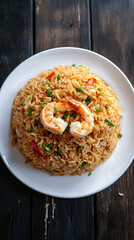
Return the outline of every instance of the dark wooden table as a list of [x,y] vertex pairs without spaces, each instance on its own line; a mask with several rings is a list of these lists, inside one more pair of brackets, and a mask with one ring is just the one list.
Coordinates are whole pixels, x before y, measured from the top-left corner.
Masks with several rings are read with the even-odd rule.
[[[32,55],[43,50],[55,47],[64,46],[75,46],[90,49],[103,55],[113,61],[125,73],[132,83],[134,83],[134,0],[34,0],[0,0],[0,55],[0,81],[1,85],[10,72],[21,62]],[[134,240],[134,234],[134,166],[132,164],[122,177],[110,187],[95,195],[79,199],[72,199],[70,200],[50,197],[36,192],[25,186],[20,182],[10,173],[1,159],[0,164],[0,240],[81,240]],[[119,192],[124,193],[123,197],[119,196]]]

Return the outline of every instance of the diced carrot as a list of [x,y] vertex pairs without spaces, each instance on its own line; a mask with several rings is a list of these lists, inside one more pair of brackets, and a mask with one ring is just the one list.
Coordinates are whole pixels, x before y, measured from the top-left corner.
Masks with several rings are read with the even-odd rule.
[[88,78],[88,85],[95,87],[97,82],[98,81],[94,78],[90,78],[89,80]]

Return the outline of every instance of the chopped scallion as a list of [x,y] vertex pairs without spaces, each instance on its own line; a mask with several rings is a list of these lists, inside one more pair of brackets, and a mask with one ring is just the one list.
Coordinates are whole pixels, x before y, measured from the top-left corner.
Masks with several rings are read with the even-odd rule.
[[57,88],[59,84],[59,82],[56,82],[55,85]]
[[118,137],[121,138],[122,136],[121,132],[120,134],[119,132]]
[[35,123],[34,121],[34,126],[36,126],[40,124],[40,121],[38,119]]
[[54,151],[55,156],[60,155],[61,156],[62,151],[60,149],[56,149],[58,150]]
[[50,87],[47,91],[47,96],[50,97],[52,96],[52,89]]
[[58,81],[60,78],[60,76],[58,74],[57,77]]
[[112,122],[107,119],[105,119],[105,122],[108,123],[108,126],[114,127],[114,123],[113,125]]
[[33,129],[29,129],[28,132],[31,133],[33,132]]
[[78,146],[78,151],[80,151],[85,148],[82,146]]
[[71,65],[74,67],[77,65],[73,64]]
[[30,95],[28,99],[31,100],[31,96]]
[[96,109],[96,112],[100,113],[102,110],[100,109]]
[[105,105],[105,109],[108,109],[108,106]]
[[66,111],[65,110],[63,118],[66,119],[68,116],[68,112]]
[[76,118],[77,113],[76,115],[76,113],[72,113],[71,116],[71,117]]
[[57,113],[58,111],[57,107],[56,106],[54,109]]
[[70,126],[68,125],[65,130],[65,132],[68,132],[70,130]]
[[80,87],[81,88],[76,88],[76,91],[84,93],[84,90]]
[[97,88],[97,90],[101,92],[101,88]]
[[79,168],[84,167],[87,162],[83,162],[79,167]]
[[53,149],[53,145],[51,144],[52,143],[48,144],[48,147],[51,149]]
[[91,97],[89,96],[88,96],[85,101],[86,101],[87,106],[91,101]]
[[82,67],[84,65],[79,65],[79,67]]
[[28,116],[32,116],[32,112],[34,111],[31,107],[28,114]]
[[49,151],[50,150],[49,146],[48,148],[44,142],[42,145],[42,149],[47,150],[45,151]]
[[91,171],[88,175],[88,176],[92,175]]
[[46,80],[46,84],[49,84],[49,80]]
[[42,145],[42,149],[45,149],[45,145],[46,146],[44,142]]
[[41,108],[44,108],[44,106],[45,105],[41,104]]

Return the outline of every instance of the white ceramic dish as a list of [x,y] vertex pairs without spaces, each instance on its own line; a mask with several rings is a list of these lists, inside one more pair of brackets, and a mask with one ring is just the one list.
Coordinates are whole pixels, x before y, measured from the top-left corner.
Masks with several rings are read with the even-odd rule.
[[[134,152],[134,126],[133,128],[134,111],[133,107],[134,103],[134,91],[132,86],[126,77],[119,68],[110,61],[97,53],[83,49],[69,47],[64,48],[58,48],[45,51],[37,54],[31,57],[19,65],[8,77],[1,88],[0,97],[0,148],[2,159],[10,171],[22,182],[31,188],[45,194],[65,198],[75,198],[87,196],[98,192],[104,189],[116,181],[127,169],[132,161]],[[87,172],[81,176],[52,176],[39,170],[33,168],[31,164],[25,164],[24,158],[17,148],[11,146],[10,125],[11,109],[14,97],[15,97],[19,89],[25,85],[31,77],[36,76],[46,68],[47,69],[53,68],[60,64],[69,65],[75,63],[77,67],[81,64],[91,69],[91,71],[100,76],[106,83],[112,87],[120,103],[124,116],[121,121],[122,130],[121,131],[123,135],[122,139],[120,139],[116,149],[108,160],[98,167],[89,177]]]

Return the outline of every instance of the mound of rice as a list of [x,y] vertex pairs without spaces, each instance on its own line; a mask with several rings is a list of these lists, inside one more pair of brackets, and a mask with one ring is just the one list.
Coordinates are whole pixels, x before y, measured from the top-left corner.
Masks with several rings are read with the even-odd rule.
[[[85,171],[91,172],[100,164],[108,158],[116,147],[118,140],[118,135],[120,132],[120,118],[118,102],[114,93],[111,87],[107,86],[101,78],[90,72],[90,70],[83,66],[78,67],[61,65],[52,70],[46,70],[30,80],[18,93],[14,100],[12,108],[11,126],[13,138],[12,141],[12,145],[18,144],[17,145],[21,153],[24,154],[26,162],[32,161],[34,167],[49,172],[54,175],[77,174],[81,175]],[[67,101],[65,96],[70,96],[75,99],[88,106],[93,114],[94,120],[94,127],[92,132],[88,136],[81,138],[74,138],[67,129],[62,135],[57,135],[45,130],[40,121],[40,114],[42,109],[46,104],[54,101],[55,102]],[[62,118],[69,124],[73,121],[82,121],[78,113],[72,115],[72,111],[67,113],[67,118],[63,118],[64,115],[60,113],[56,113],[57,116]],[[87,81],[94,77],[97,81],[95,86],[91,86]],[[40,156],[35,150],[32,145],[33,141],[36,145],[36,147],[45,157]],[[47,78],[49,74],[54,71],[56,73],[48,80]]]

